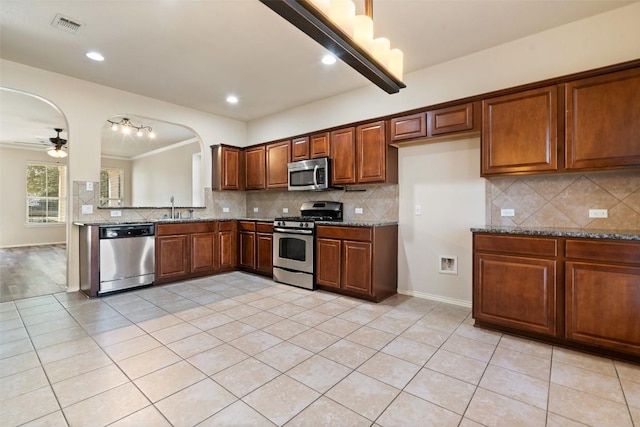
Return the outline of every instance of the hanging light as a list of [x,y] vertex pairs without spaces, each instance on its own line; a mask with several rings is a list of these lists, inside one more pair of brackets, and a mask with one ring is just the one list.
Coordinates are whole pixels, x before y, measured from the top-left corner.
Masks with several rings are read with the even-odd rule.
[[62,128],[54,128],[57,134],[55,137],[49,138],[49,140],[54,146],[48,149],[47,152],[48,155],[55,158],[64,158],[68,156],[67,152],[62,148],[66,146],[67,140],[60,137],[60,135],[63,130]]
[[376,85],[390,94],[395,93],[407,86],[402,82],[403,74],[403,53],[398,49],[391,49],[389,40],[385,38],[373,38],[373,0],[365,0],[365,15],[355,15],[355,6],[352,0],[259,0],[264,4],[330,51]]
[[118,121],[106,120],[111,124],[111,128],[113,132],[120,130],[124,134],[129,134],[135,130],[137,136],[141,138],[144,134],[144,131],[146,131],[149,138],[154,140],[155,134],[150,126],[144,125],[137,125],[132,123],[129,118],[123,118]]
[[48,155],[55,158],[63,158],[67,157],[68,153],[61,148],[63,147],[53,147],[49,149],[48,148],[47,153]]

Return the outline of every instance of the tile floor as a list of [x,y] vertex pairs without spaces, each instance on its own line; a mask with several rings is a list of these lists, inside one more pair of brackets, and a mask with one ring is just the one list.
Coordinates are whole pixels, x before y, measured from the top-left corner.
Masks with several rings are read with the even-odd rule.
[[61,293],[0,304],[0,424],[39,426],[356,426],[616,426],[640,426],[640,365],[624,363],[474,328],[469,309],[398,295],[378,305],[322,292],[310,292],[242,273],[233,273],[89,300],[77,293]]

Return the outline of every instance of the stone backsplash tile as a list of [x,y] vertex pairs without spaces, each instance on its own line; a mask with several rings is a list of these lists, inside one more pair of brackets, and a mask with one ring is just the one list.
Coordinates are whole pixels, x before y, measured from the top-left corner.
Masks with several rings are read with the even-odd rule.
[[[533,227],[563,227],[589,229],[617,229],[640,230],[640,170],[624,171],[518,177],[490,178],[487,188],[487,215],[489,225],[499,225]],[[588,213],[589,209],[608,209],[608,218],[589,218]],[[501,217],[501,209],[515,209],[515,217]]]

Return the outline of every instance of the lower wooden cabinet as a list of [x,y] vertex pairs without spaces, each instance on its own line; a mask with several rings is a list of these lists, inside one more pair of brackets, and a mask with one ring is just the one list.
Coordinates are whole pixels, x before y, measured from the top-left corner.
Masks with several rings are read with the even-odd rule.
[[273,273],[272,253],[273,223],[250,221],[239,221],[239,225],[238,264],[241,269],[271,277]]
[[216,248],[217,233],[213,232],[207,233],[195,233],[190,235],[191,253],[191,272],[207,272],[215,270],[217,268],[218,260]]
[[[156,272],[155,283],[167,279],[173,279],[178,280],[187,276],[189,272],[189,238],[188,234],[176,234],[178,235],[160,236],[156,237]],[[162,228],[159,224],[157,228],[157,233],[161,233]]]
[[365,227],[330,226],[319,225],[317,229],[316,250],[316,284],[321,288],[375,301],[381,301],[397,292],[397,226]]
[[239,250],[238,254],[239,262],[239,267],[251,270],[255,270],[255,242],[256,236],[255,231],[251,231],[241,230],[239,233]]
[[228,271],[237,268],[237,225],[236,221],[219,222],[218,239],[218,266],[220,270]]
[[261,273],[270,276],[273,274],[273,233],[256,232],[256,270]]

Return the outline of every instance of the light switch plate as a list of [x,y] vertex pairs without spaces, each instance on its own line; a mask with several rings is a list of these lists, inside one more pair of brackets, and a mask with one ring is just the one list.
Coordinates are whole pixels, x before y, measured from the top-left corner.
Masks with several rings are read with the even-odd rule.
[[253,210],[254,214],[255,213],[259,212],[259,208],[258,207],[254,207]]
[[355,214],[363,214],[363,208],[355,208]]
[[87,181],[86,184],[86,191],[93,191],[94,187],[93,186],[93,182],[89,181]]
[[223,207],[222,210],[224,213],[228,213],[230,211],[228,207]]
[[417,216],[421,215],[421,205],[417,204],[419,205],[415,205],[415,215]]
[[608,218],[608,210],[606,209],[589,209],[589,218]]
[[513,217],[515,214],[515,210],[513,209],[501,209],[501,216],[504,217]]
[[84,214],[93,214],[93,205],[82,205],[81,208],[81,213]]
[[283,208],[282,211],[284,213],[288,213],[289,212],[288,208]]
[[113,217],[121,217],[122,213],[120,210],[113,210],[110,212],[110,216]]

